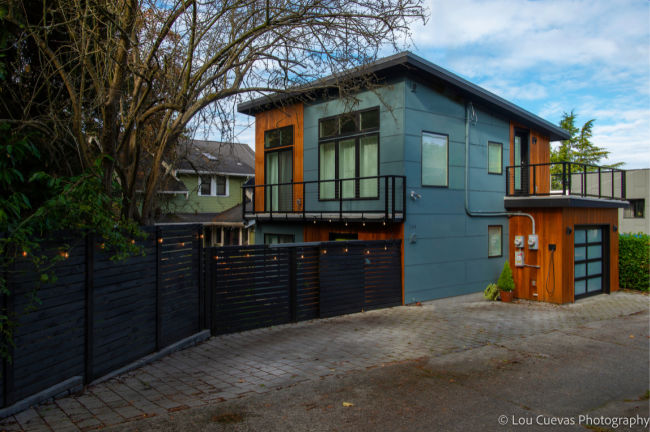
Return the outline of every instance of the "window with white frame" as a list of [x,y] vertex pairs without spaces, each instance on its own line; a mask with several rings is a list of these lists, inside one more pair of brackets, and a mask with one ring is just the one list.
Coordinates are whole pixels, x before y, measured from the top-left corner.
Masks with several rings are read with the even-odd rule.
[[199,175],[198,196],[228,196],[228,185],[227,176],[219,176]]

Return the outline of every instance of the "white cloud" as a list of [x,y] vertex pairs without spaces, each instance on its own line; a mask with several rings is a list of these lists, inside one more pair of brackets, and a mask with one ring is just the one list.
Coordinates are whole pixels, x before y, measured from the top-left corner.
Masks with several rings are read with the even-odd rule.
[[627,167],[650,167],[650,2],[631,0],[548,0],[542,1],[520,0],[456,0],[452,1],[428,0],[431,16],[426,26],[418,25],[412,29],[417,53],[442,66],[465,76],[472,81],[555,123],[559,121],[563,112],[574,110],[585,120],[596,118],[593,143],[612,151],[609,162],[624,161]]

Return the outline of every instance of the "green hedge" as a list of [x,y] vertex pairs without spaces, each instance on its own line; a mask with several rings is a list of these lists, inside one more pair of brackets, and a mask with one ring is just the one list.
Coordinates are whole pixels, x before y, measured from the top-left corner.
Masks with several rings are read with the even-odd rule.
[[635,289],[645,291],[650,291],[650,236],[641,233],[637,234],[619,234],[619,282],[620,288]]

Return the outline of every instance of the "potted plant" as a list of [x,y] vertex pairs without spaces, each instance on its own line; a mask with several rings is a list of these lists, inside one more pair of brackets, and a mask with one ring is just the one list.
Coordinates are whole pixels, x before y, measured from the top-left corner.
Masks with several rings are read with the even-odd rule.
[[503,269],[497,282],[498,287],[500,292],[500,297],[502,302],[511,302],[513,298],[513,291],[515,287],[514,281],[511,269],[507,260],[506,259]]

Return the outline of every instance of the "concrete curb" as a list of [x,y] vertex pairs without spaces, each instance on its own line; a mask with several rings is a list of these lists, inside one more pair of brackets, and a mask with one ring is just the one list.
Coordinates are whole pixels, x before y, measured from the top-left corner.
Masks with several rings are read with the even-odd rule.
[[210,330],[204,330],[200,332],[181,340],[158,351],[141,358],[127,365],[109,373],[91,382],[89,385],[95,385],[111,379],[115,377],[153,362],[174,352],[182,350],[195,345],[206,340],[210,337]]
[[4,418],[23,411],[33,406],[41,403],[52,398],[64,396],[83,390],[83,376],[75,376],[19,401],[10,406],[0,409],[0,418]]
[[[51,399],[69,395],[83,390],[83,376],[75,376],[19,401],[8,407],[0,409],[0,419],[8,417]],[[90,385],[99,384],[115,377],[153,362],[166,356],[174,352],[179,351],[207,340],[210,336],[210,330],[204,330],[166,347],[157,352],[150,354],[99,378],[90,383]]]

